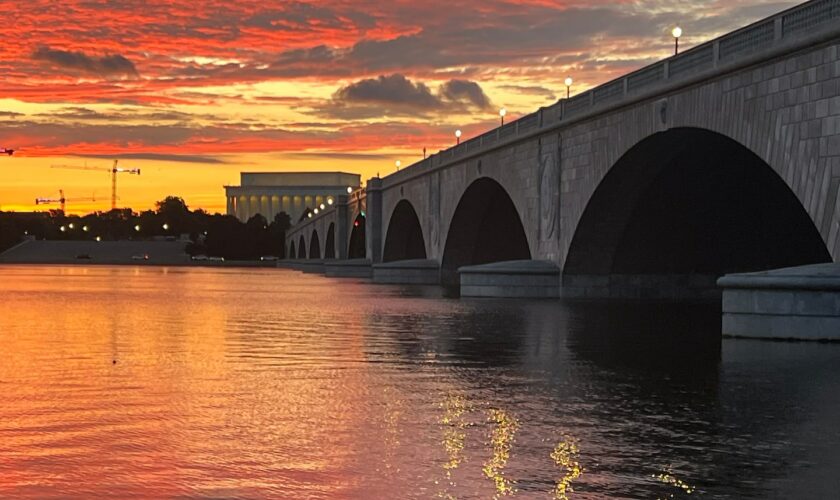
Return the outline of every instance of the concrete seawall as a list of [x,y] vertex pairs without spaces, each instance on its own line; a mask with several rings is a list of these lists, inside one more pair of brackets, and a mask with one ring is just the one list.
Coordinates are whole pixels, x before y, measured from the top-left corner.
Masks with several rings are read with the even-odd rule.
[[[189,256],[185,253],[185,242],[141,241],[26,241],[0,254],[0,263],[39,264],[152,264],[183,265],[191,263]],[[149,256],[147,261],[143,256]]]

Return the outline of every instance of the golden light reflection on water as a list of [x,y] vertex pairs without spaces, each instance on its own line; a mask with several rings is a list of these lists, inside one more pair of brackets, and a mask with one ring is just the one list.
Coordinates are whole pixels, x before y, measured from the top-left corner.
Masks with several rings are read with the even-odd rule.
[[389,474],[394,474],[400,472],[399,466],[395,459],[396,454],[400,446],[401,423],[404,410],[404,402],[400,397],[399,393],[392,387],[385,387],[383,390],[383,398],[385,406],[384,412],[385,440],[384,473]]
[[[696,488],[690,485],[684,481],[676,477],[671,470],[667,469],[660,473],[652,476],[656,480],[679,490],[686,495],[690,495],[695,492]],[[671,499],[675,498],[675,493],[668,493],[666,497],[659,497],[660,500]]]
[[443,438],[442,442],[448,459],[442,466],[444,473],[446,485],[442,491],[438,493],[438,497],[449,499],[457,498],[453,492],[457,485],[453,478],[453,473],[462,463],[465,459],[464,452],[468,423],[465,416],[468,411],[468,404],[466,398],[460,394],[448,394],[442,404],[443,414],[439,422],[443,429]]
[[504,476],[505,468],[510,458],[511,452],[519,425],[519,421],[508,411],[501,409],[491,409],[487,420],[493,424],[490,439],[492,450],[492,455],[490,460],[484,464],[483,471],[485,475],[493,481],[496,493],[493,498],[515,494],[516,490],[514,486],[516,482]]
[[579,448],[577,440],[568,436],[564,436],[563,440],[558,443],[550,455],[556,465],[564,470],[564,474],[557,482],[554,492],[555,498],[559,500],[568,500],[569,494],[573,492],[572,482],[580,477],[584,471],[578,460],[579,452]]
[[[341,359],[362,359],[360,338],[312,335],[290,318],[275,314],[270,296],[276,286],[260,276],[162,268],[44,268],[17,268],[0,285],[4,292],[1,314],[0,384],[3,390],[1,455],[17,457],[13,463],[0,464],[0,493],[12,491],[37,497],[44,491],[75,491],[74,496],[93,497],[106,492],[118,496],[172,497],[180,495],[275,496],[284,491],[329,491],[338,496],[361,481],[353,474],[345,473],[340,481],[327,481],[329,476],[354,467],[349,461],[363,444],[369,419],[354,399],[369,386],[363,371],[342,369]],[[341,327],[356,332],[357,316],[345,315]],[[113,471],[103,477],[96,470]],[[5,471],[16,470],[14,478]]]

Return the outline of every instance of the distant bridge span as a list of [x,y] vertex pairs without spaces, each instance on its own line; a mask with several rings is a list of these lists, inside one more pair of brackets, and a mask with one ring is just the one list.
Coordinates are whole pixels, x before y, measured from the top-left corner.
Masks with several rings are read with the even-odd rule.
[[728,272],[756,270],[836,260],[840,252],[840,0],[813,0],[572,97],[443,151],[389,176],[368,180],[366,191],[294,226],[287,238],[288,247],[303,240],[309,249],[313,233],[318,233],[323,251],[313,257],[327,259],[323,247],[329,220],[336,225],[334,258],[347,259],[353,226],[364,198],[365,257],[375,264],[423,260],[435,264],[441,284],[457,284],[460,267],[501,261],[530,260],[553,264],[566,295],[702,294],[714,288],[714,278]]

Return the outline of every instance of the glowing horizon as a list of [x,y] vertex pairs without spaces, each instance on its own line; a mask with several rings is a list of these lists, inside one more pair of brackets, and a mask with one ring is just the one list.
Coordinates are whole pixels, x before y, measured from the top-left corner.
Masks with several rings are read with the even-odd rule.
[[61,188],[68,199],[96,197],[96,202],[67,203],[68,214],[110,209],[110,174],[51,169],[54,164],[109,166],[116,157],[124,167],[142,169],[142,176],[120,176],[118,206],[144,210],[168,195],[182,196],[191,208],[224,212],[224,185],[238,185],[240,171],[345,171],[361,174],[363,179],[393,171],[398,159],[405,168],[422,157],[424,147],[430,154],[455,143],[454,130],[461,129],[465,139],[498,125],[500,108],[505,108],[507,122],[565,97],[565,77],[574,77],[573,94],[665,57],[674,50],[670,32],[677,23],[685,30],[679,44],[686,48],[790,6],[792,2],[754,4],[739,1],[665,7],[649,0],[616,3],[537,0],[489,0],[480,4],[396,1],[387,5],[370,2],[296,2],[271,5],[253,0],[235,3],[149,0],[142,9],[70,0],[60,3],[38,0],[8,6],[0,60],[0,147],[16,149],[14,157],[0,157],[0,210],[46,210],[58,206],[35,206],[35,197],[56,197]]

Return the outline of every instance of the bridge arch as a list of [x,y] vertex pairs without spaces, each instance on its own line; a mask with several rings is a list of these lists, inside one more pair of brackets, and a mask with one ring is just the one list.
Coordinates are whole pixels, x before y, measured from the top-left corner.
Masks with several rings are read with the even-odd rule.
[[441,282],[445,285],[456,285],[459,281],[457,271],[460,266],[472,265],[511,260],[531,260],[531,253],[522,220],[511,197],[500,183],[488,177],[481,177],[470,184],[461,196],[451,221],[445,243],[441,265]]
[[319,237],[317,231],[318,230],[313,230],[310,236],[309,250],[308,259],[321,259],[321,253]]
[[304,259],[307,257],[305,240],[303,235],[301,235],[299,239],[298,249],[298,253],[297,254],[299,259]]
[[409,201],[403,199],[398,202],[392,213],[386,234],[383,256],[383,262],[387,262],[414,259],[426,259],[426,248],[421,225],[415,209]]
[[772,167],[742,144],[722,134],[701,128],[675,128],[648,136],[630,148],[609,170],[590,197],[574,232],[564,267],[564,284],[604,283],[603,276],[610,276],[610,283],[631,286],[644,283],[661,285],[669,280],[679,287],[687,283],[686,276],[698,277],[690,285],[713,288],[716,277],[729,272],[744,272],[831,261],[830,254],[818,230],[797,196]]
[[335,224],[330,222],[327,232],[324,251],[324,259],[335,259]]
[[356,217],[353,223],[349,240],[348,251],[348,259],[362,259],[366,257],[366,217],[360,213]]

